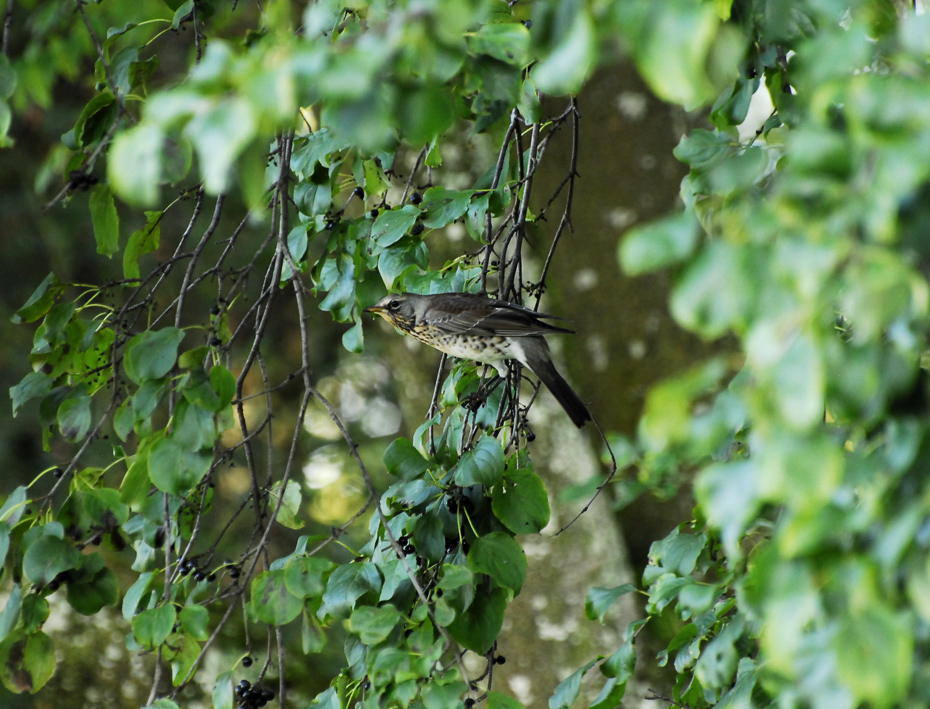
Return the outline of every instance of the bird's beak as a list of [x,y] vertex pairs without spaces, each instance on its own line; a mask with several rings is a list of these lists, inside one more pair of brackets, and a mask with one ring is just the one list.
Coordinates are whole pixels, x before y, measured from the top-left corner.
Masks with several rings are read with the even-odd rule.
[[382,306],[376,304],[376,305],[369,306],[363,309],[363,312],[369,312],[375,314],[379,314],[383,313],[386,309]]

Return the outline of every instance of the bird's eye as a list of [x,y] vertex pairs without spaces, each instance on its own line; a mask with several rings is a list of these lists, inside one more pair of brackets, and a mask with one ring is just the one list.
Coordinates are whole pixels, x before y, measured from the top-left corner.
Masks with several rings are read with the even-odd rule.
[[400,301],[396,300],[392,300],[388,305],[388,309],[391,310],[398,310],[401,304]]

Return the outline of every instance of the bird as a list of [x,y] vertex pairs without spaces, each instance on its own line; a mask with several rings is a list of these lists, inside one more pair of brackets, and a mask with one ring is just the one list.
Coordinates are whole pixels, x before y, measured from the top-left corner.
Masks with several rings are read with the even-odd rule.
[[530,369],[550,391],[576,426],[581,429],[591,418],[587,406],[555,368],[544,335],[574,332],[543,321],[558,318],[517,304],[474,293],[454,292],[428,295],[410,293],[390,294],[362,310],[382,317],[401,331],[446,354],[492,365],[502,377],[507,375],[505,360],[514,359]]

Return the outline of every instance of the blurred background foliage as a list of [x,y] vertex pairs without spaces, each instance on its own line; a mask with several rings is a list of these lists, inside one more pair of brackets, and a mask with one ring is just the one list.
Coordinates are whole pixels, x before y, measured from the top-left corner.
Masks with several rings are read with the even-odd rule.
[[[263,696],[232,691],[244,678],[296,706],[459,706],[476,698],[493,706],[610,707],[639,700],[689,707],[926,707],[930,689],[930,501],[926,480],[927,185],[930,168],[930,22],[921,3],[889,0],[708,0],[331,2],[152,0],[133,3],[9,0],[0,57],[0,227],[4,249],[0,373],[14,403],[2,433],[0,673],[3,706],[107,705],[258,706]],[[474,413],[475,368],[456,366],[435,397],[436,355],[361,320],[361,309],[388,290],[474,290],[485,287],[568,317],[579,336],[552,345],[605,432],[620,473],[593,429],[576,433],[543,393],[529,416],[498,393]],[[518,467],[524,490],[549,490],[508,508],[502,499]],[[513,543],[515,514],[548,526]],[[434,397],[445,414],[430,432],[420,425]]]

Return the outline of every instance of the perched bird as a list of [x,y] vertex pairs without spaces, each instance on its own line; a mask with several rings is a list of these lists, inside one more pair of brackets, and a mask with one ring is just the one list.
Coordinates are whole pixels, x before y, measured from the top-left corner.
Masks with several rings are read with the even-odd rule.
[[403,332],[449,355],[490,364],[504,377],[507,373],[503,360],[515,359],[534,372],[562,406],[575,425],[580,428],[591,418],[586,405],[556,369],[552,362],[548,345],[543,335],[554,333],[571,333],[573,331],[547,324],[543,319],[555,317],[508,302],[470,293],[450,293],[423,295],[409,293],[389,295],[363,310],[379,315]]

